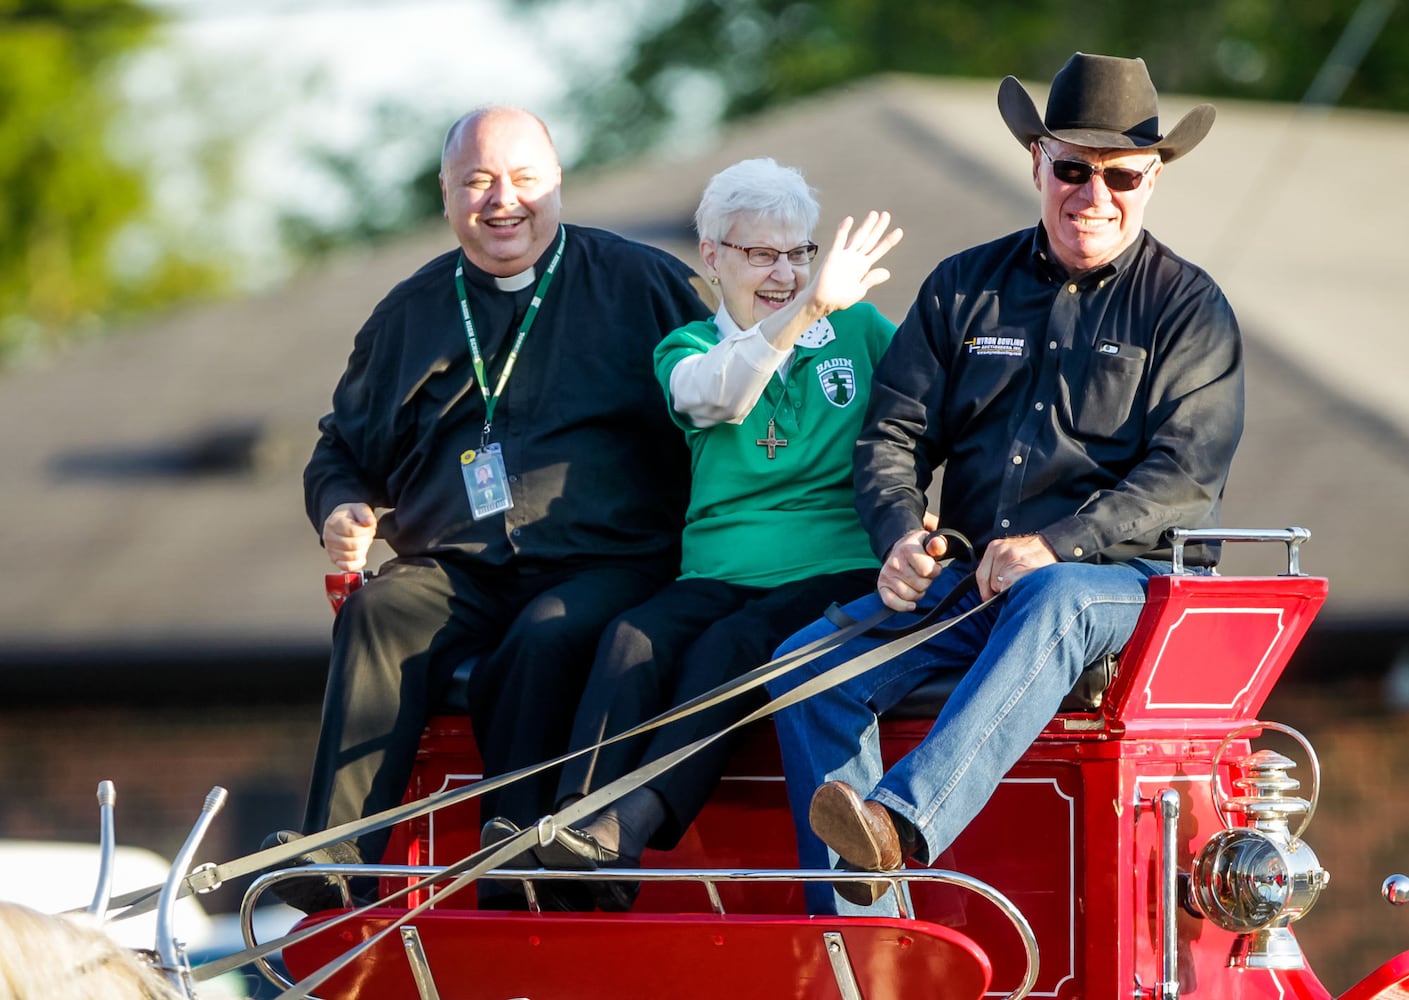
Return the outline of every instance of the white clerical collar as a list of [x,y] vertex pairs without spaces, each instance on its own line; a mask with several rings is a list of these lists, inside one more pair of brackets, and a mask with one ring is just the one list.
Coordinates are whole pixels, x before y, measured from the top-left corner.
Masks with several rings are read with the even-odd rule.
[[532,284],[536,277],[535,268],[531,266],[518,274],[506,277],[494,277],[494,284],[498,290],[506,292],[515,292]]

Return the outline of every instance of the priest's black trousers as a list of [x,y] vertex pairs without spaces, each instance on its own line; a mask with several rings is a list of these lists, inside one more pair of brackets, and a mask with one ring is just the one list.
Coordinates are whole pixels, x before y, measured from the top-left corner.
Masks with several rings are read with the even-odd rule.
[[[308,834],[395,806],[404,798],[421,732],[442,699],[457,664],[477,655],[469,689],[470,717],[488,777],[552,758],[565,752],[578,702],[602,628],[624,610],[642,602],[667,582],[676,568],[667,560],[620,561],[564,571],[481,570],[430,558],[398,558],[388,563],[345,603],[334,624],[332,654],[304,824]],[[524,826],[552,810],[556,772],[515,783],[481,800],[481,816],[503,815]],[[386,829],[360,837],[357,846],[365,861],[380,861],[390,834]]]

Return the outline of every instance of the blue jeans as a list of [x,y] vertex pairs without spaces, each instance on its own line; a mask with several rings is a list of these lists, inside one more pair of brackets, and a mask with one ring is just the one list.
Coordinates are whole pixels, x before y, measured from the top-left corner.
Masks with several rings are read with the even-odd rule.
[[[1143,607],[1148,577],[1170,571],[1169,563],[1138,560],[1111,564],[1059,563],[1039,569],[1019,579],[1000,601],[922,645],[892,658],[854,679],[780,711],[774,715],[803,868],[835,867],[838,858],[812,833],[807,819],[810,799],[817,786],[829,780],[842,780],[912,823],[919,837],[916,859],[930,865],[980,811],[1000,781],[1049,722],[1087,665],[1126,645]],[[962,672],[962,678],[925,738],[887,772],[883,772],[877,718],[932,675],[942,671]],[[885,641],[862,636],[769,685],[774,697],[815,675]],[[807,886],[809,909],[815,913],[887,915],[897,912],[895,896],[888,893],[872,907],[857,907],[836,896],[825,882]],[[919,603],[923,613],[959,583],[961,571],[945,568]],[[794,635],[777,651],[780,655],[836,630],[825,618]],[[853,618],[862,619],[883,607],[874,593],[845,607]],[[976,590],[956,605],[955,615],[980,602]],[[889,625],[913,620],[913,616],[897,616]]]

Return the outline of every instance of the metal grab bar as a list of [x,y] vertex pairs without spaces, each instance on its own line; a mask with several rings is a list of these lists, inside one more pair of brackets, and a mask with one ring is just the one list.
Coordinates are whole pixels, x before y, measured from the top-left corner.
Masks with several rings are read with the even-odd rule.
[[1160,980],[1157,991],[1162,1000],[1177,1000],[1180,989],[1177,943],[1178,889],[1177,839],[1180,810],[1179,793],[1167,787],[1156,795],[1155,800],[1159,812],[1161,832],[1160,866],[1161,870],[1161,959]]
[[[945,884],[972,891],[992,904],[1015,927],[1024,947],[1027,965],[1023,982],[1005,1000],[1023,1000],[1035,987],[1039,971],[1039,955],[1034,931],[1019,909],[997,889],[973,877],[941,869],[909,869],[892,872],[844,872],[833,870],[745,869],[631,869],[605,868],[592,871],[572,871],[516,868],[491,870],[481,877],[488,879],[523,882],[544,880],[585,881],[689,882],[700,884],[715,915],[727,916],[716,887],[722,883],[735,883],[885,881],[896,891],[902,919],[911,919],[900,885],[918,883]],[[241,906],[240,923],[247,950],[270,954],[271,941],[262,945],[254,938],[253,917],[258,898],[276,883],[303,876],[365,876],[424,880],[428,890],[445,869],[441,866],[361,865],[311,865],[269,872],[257,878],[248,889]],[[267,978],[287,989],[293,985],[261,956],[251,960]],[[317,926],[318,932],[340,925],[351,911]]]
[[100,810],[100,863],[98,880],[93,899],[86,911],[100,923],[105,919],[110,900],[116,848],[114,817],[116,794],[114,783],[110,780],[102,780],[97,787],[97,798]]
[[1299,547],[1312,536],[1308,528],[1290,527],[1285,529],[1252,529],[1218,528],[1197,529],[1175,528],[1169,529],[1165,534],[1172,544],[1172,573],[1184,574],[1183,552],[1185,543],[1193,541],[1246,542],[1281,542],[1287,545],[1288,559],[1287,576],[1303,576],[1299,564]]
[[180,897],[179,888],[189,869],[194,855],[209,826],[226,801],[227,789],[216,785],[206,796],[199,816],[172,864],[168,877],[161,890],[157,910],[157,933],[155,947],[161,959],[161,967],[172,983],[186,997],[194,996],[194,992],[189,975],[189,966],[183,944],[178,940],[175,930],[175,906]]

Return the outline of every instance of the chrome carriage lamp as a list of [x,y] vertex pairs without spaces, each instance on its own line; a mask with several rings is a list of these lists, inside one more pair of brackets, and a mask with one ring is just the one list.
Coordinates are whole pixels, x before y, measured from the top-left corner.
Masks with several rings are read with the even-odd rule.
[[[1300,837],[1314,813],[1316,794],[1309,800],[1292,795],[1301,784],[1287,773],[1297,765],[1290,758],[1270,750],[1258,750],[1238,762],[1239,777],[1233,784],[1242,793],[1224,800],[1217,781],[1217,763],[1231,739],[1250,728],[1277,729],[1297,739],[1309,754],[1319,795],[1319,767],[1309,742],[1297,731],[1273,723],[1256,723],[1229,734],[1215,756],[1213,772],[1213,801],[1225,829],[1214,835],[1195,856],[1191,868],[1189,902],[1195,910],[1218,927],[1239,934],[1245,949],[1234,960],[1248,968],[1297,969],[1305,967],[1303,954],[1288,926],[1311,909],[1330,879],[1312,850]],[[1244,813],[1247,825],[1234,827],[1227,813]],[[1289,820],[1302,816],[1302,823],[1292,833]]]

